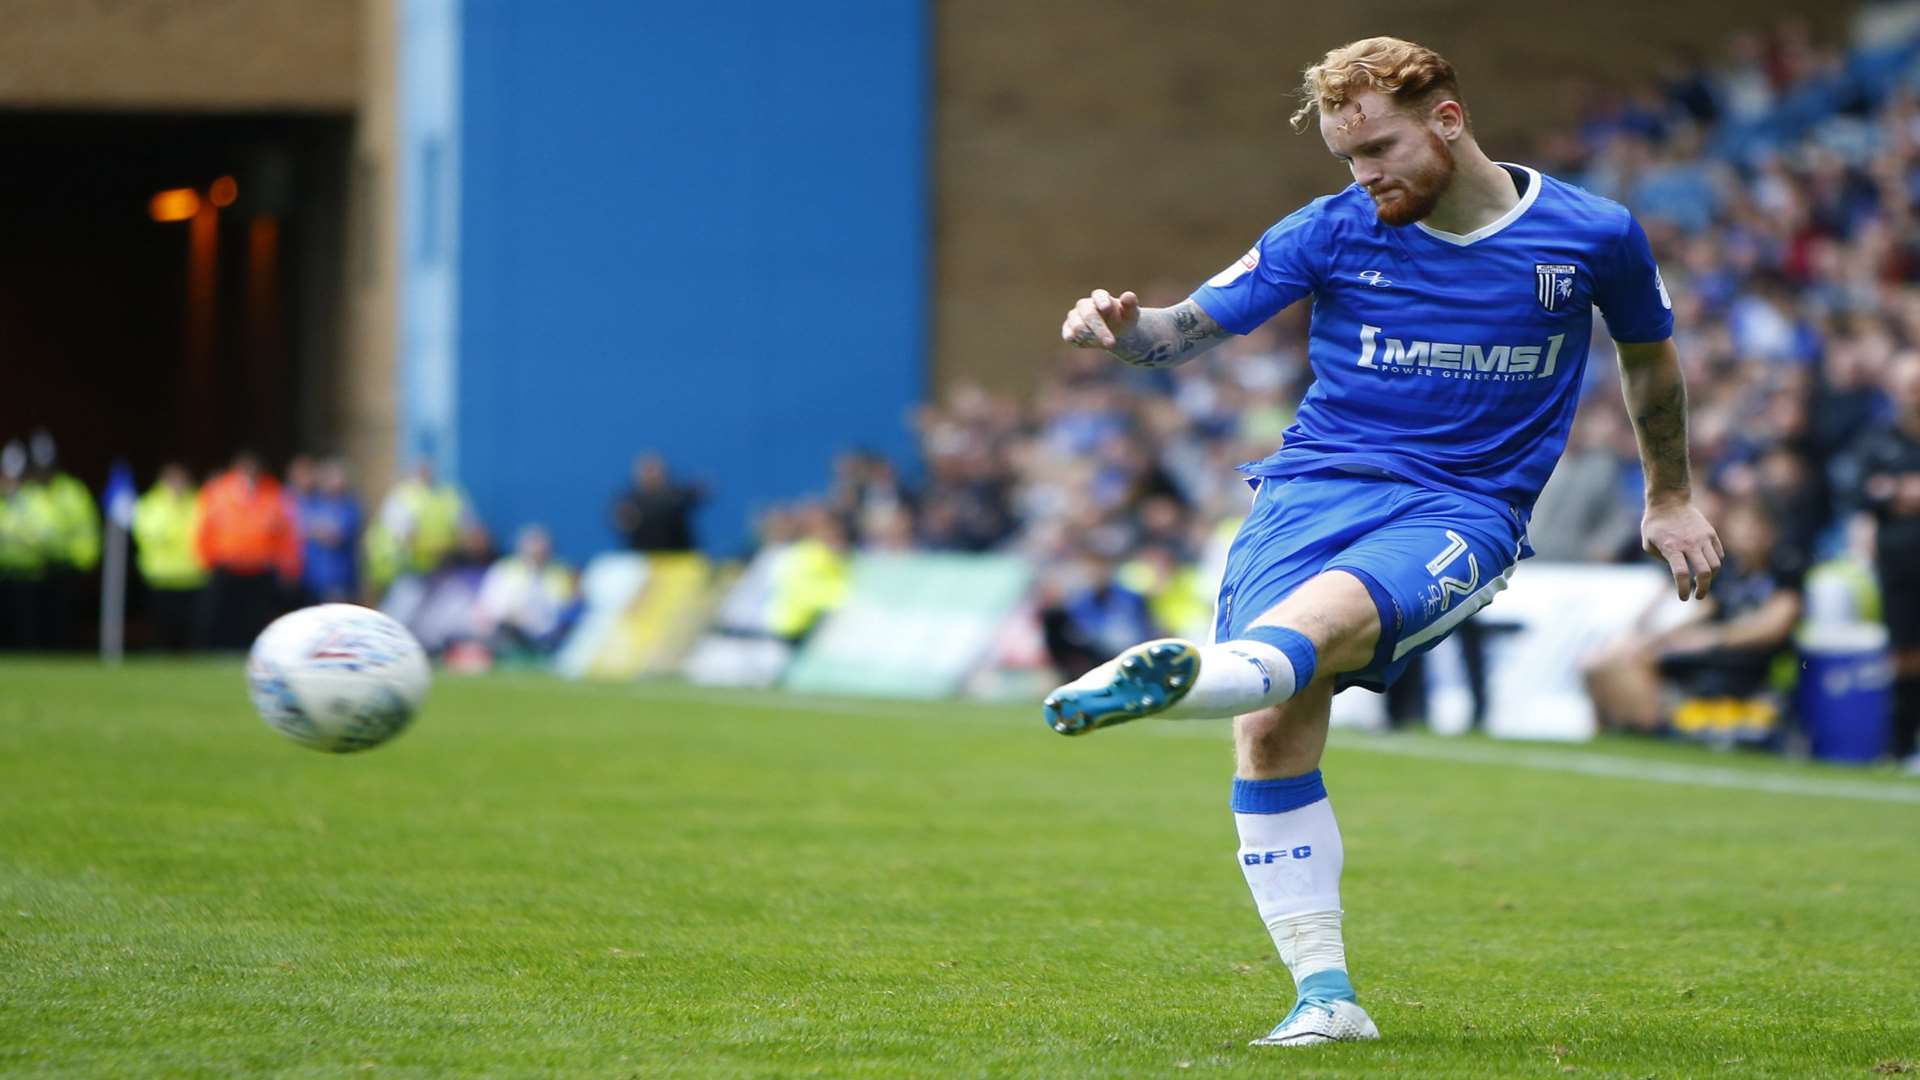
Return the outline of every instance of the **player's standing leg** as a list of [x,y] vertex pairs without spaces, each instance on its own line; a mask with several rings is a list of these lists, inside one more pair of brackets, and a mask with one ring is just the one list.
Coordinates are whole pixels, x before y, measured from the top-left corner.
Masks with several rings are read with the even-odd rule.
[[1254,1041],[1254,1045],[1304,1046],[1327,1042],[1378,1038],[1377,1027],[1357,1002],[1357,995],[1348,974],[1342,928],[1340,885],[1344,854],[1340,833],[1318,765],[1325,744],[1333,685],[1322,679],[1284,705],[1237,718],[1234,725],[1237,763],[1232,796],[1241,867],[1257,909],[1296,985],[1295,1005],[1268,1035]]
[[1269,626],[1293,627],[1316,643],[1326,671],[1284,704],[1248,712],[1235,718],[1236,771],[1232,799],[1241,867],[1263,922],[1296,983],[1296,1001],[1290,1012],[1257,1045],[1303,1046],[1327,1042],[1379,1038],[1378,1029],[1358,1003],[1345,960],[1340,883],[1344,860],[1343,843],[1319,767],[1327,739],[1334,674],[1367,667],[1381,632],[1377,608],[1366,586],[1350,573],[1335,570],[1313,577],[1245,631],[1250,636]]

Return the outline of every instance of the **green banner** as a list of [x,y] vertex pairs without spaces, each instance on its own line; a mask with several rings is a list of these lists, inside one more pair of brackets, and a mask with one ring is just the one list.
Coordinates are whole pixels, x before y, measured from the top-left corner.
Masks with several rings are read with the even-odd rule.
[[1024,560],[1007,556],[952,554],[861,555],[855,559],[852,593],[847,602],[816,629],[787,673],[782,685],[798,691],[920,698],[957,697],[965,678],[986,658],[999,628],[1027,591],[1031,572]]

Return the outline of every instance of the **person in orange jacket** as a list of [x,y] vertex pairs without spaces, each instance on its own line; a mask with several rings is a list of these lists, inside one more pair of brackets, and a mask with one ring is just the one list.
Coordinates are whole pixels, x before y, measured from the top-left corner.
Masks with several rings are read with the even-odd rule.
[[195,545],[211,576],[205,595],[198,637],[200,646],[221,649],[248,648],[252,639],[283,607],[284,594],[298,583],[301,570],[300,538],[289,502],[277,481],[263,471],[258,456],[243,450],[235,456],[231,468],[208,481],[200,493],[200,522]]

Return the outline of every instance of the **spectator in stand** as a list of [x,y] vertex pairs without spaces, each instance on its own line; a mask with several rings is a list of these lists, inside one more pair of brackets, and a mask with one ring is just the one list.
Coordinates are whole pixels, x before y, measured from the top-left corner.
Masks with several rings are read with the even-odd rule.
[[29,467],[25,483],[43,490],[53,519],[52,532],[46,537],[45,570],[40,596],[40,627],[47,647],[66,650],[86,647],[77,634],[91,586],[91,576],[97,567],[101,550],[101,522],[97,505],[84,482],[58,468],[56,443],[48,431],[36,431],[29,440]]
[[843,605],[851,589],[851,543],[845,527],[836,515],[823,505],[809,505],[794,511],[789,524],[799,537],[781,551],[774,568],[769,613],[769,627],[775,635],[797,644],[806,637],[825,615]]
[[1149,543],[1139,551],[1138,555],[1118,570],[1116,580],[1123,588],[1144,598],[1157,636],[1180,636],[1206,639],[1211,635],[1216,591],[1211,582],[1202,581],[1196,567],[1181,559],[1173,548],[1164,543]]
[[283,489],[296,509],[302,502],[314,493],[316,482],[315,461],[311,455],[300,453],[290,458],[286,468]]
[[297,512],[303,547],[302,592],[307,603],[352,602],[360,596],[356,561],[361,542],[362,518],[359,502],[351,490],[344,461],[334,456],[313,464],[310,488],[297,496]]
[[1821,471],[1813,467],[1800,442],[1779,441],[1763,449],[1752,465],[1752,488],[1777,513],[1782,543],[1794,547],[1805,562],[1820,545],[1821,535],[1831,520],[1829,494]]
[[1829,342],[1825,353],[1822,378],[1811,406],[1812,418],[1810,426],[1816,462],[1829,462],[1845,453],[1866,429],[1889,418],[1888,399],[1882,388],[1884,373],[1894,353],[1893,337],[1878,319],[1849,315],[1836,319],[1836,336]]
[[992,444],[980,444],[934,458],[930,463],[931,478],[923,497],[922,541],[927,547],[945,550],[986,551],[1002,543],[1012,535],[1014,526],[1006,481]]
[[40,598],[49,538],[55,532],[56,518],[44,489],[26,484],[28,453],[26,446],[15,439],[0,449],[0,649],[19,650],[41,648]]
[[462,528],[473,518],[466,498],[456,485],[438,481],[432,463],[423,459],[394,485],[381,504],[376,518],[365,531],[364,545],[369,586],[382,593],[399,578],[425,578],[438,570],[458,546]]
[[1894,716],[1890,751],[1913,771],[1920,771],[1920,747],[1916,747],[1916,733],[1920,731],[1920,353],[1904,354],[1893,371],[1893,395],[1897,412],[1894,421],[1873,428],[1864,436],[1857,455],[1862,479],[1861,503],[1875,522],[1875,566],[1881,587],[1883,610],[1894,655]]
[[888,504],[875,504],[865,511],[856,526],[862,550],[878,553],[906,553],[914,550],[914,520],[906,504],[897,502]]
[[689,551],[697,547],[692,521],[693,512],[706,496],[698,486],[677,484],[671,478],[664,460],[659,454],[645,453],[636,458],[633,464],[630,488],[615,499],[612,508],[613,523],[629,550],[644,552],[666,552]]
[[1528,528],[1528,539],[1538,558],[1547,561],[1616,561],[1626,551],[1637,551],[1640,542],[1638,508],[1623,498],[1623,475],[1631,468],[1618,451],[1626,421],[1617,401],[1610,397],[1606,400],[1587,400],[1575,420],[1567,449],[1537,501]]
[[475,611],[475,631],[496,659],[545,657],[557,649],[577,602],[577,584],[571,568],[553,559],[551,539],[544,526],[530,525],[519,530],[514,553],[492,564],[481,583]]
[[137,566],[145,584],[153,646],[165,650],[183,650],[193,643],[196,620],[209,574],[198,552],[199,500],[186,467],[175,461],[164,465],[154,486],[137,500],[131,534],[137,549]]
[[1042,629],[1050,657],[1064,678],[1076,677],[1119,650],[1155,636],[1155,626],[1145,597],[1119,583],[1113,560],[1090,549],[1081,553],[1070,573],[1057,584],[1040,611]]
[[228,471],[210,480],[200,493],[197,551],[211,574],[202,608],[199,645],[217,649],[243,649],[284,607],[283,599],[297,587],[301,572],[301,550],[298,530],[286,497],[277,481],[263,471],[259,458],[250,451],[240,451]]
[[1775,657],[1788,646],[1803,608],[1803,584],[1808,567],[1801,552],[1778,543],[1781,533],[1773,511],[1757,498],[1737,499],[1718,515],[1727,555],[1707,604],[1684,622],[1657,634],[1640,625],[1584,666],[1588,690],[1604,728],[1655,732],[1671,722],[1675,708],[1687,699],[1748,700],[1768,690],[1770,670]]
[[490,532],[482,524],[471,520],[461,525],[456,547],[431,575],[408,574],[397,579],[381,599],[380,609],[406,625],[432,657],[441,658],[456,646],[475,643],[475,616],[481,583],[497,557]]
[[1134,519],[1135,528],[1131,546],[1137,550],[1164,548],[1171,556],[1184,559],[1190,557],[1188,539],[1192,531],[1186,509],[1176,494],[1154,493],[1140,499],[1129,516]]
[[915,499],[899,477],[892,463],[873,451],[857,450],[842,455],[835,461],[835,476],[828,496],[831,508],[865,545],[876,541],[866,533],[871,525],[889,529],[889,542],[897,537],[900,521],[905,520],[910,531]]

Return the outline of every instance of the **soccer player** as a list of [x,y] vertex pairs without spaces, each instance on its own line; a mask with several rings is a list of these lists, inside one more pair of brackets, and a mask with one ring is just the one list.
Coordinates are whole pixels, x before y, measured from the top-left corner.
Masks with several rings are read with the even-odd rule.
[[1691,502],[1684,383],[1672,339],[1671,305],[1643,232],[1625,208],[1524,166],[1492,162],[1475,142],[1453,67],[1432,49],[1382,36],[1339,46],[1306,71],[1296,130],[1317,113],[1321,137],[1354,181],[1273,225],[1249,251],[1172,308],[1142,310],[1134,293],[1096,290],[1076,303],[1060,328],[1064,340],[1142,367],[1174,366],[1312,296],[1309,358],[1316,377],[1277,453],[1242,468],[1256,488],[1250,512],[1230,550],[1211,645],[1168,639],[1137,645],[1048,696],[1043,709],[1052,729],[1071,736],[1143,717],[1233,717],[1237,762],[1232,798],[1242,868],[1261,916],[1297,985],[1296,1005],[1257,1045],[1298,1045],[1379,1037],[1346,972],[1339,888],[1344,850],[1320,771],[1332,694],[1352,685],[1384,690],[1408,664],[1493,598],[1525,555],[1528,511],[1560,456],[1575,412],[1597,305],[1617,343],[1621,378],[1646,472],[1645,547],[1667,563],[1681,599],[1705,596],[1724,554],[1713,528]]

